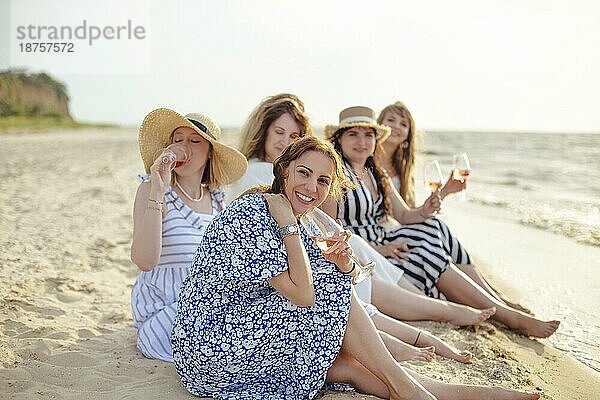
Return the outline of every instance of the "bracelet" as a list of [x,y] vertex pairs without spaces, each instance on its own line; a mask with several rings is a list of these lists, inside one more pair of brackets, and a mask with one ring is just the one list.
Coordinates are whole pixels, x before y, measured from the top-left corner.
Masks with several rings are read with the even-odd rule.
[[356,267],[356,263],[352,262],[352,267],[349,271],[345,272],[338,268],[338,271],[343,274],[346,275],[351,275],[355,269]]
[[297,224],[290,224],[277,228],[277,233],[278,237],[282,239],[288,236],[294,235],[298,235],[300,234],[299,225]]
[[162,208],[158,207],[151,206],[147,206],[147,209],[153,209],[151,210],[161,211],[162,213]]
[[164,202],[162,201],[151,199],[149,197],[148,201],[152,202],[160,206],[164,205]]
[[414,343],[413,346],[416,346],[418,342],[420,336],[422,332],[423,331],[419,330]]

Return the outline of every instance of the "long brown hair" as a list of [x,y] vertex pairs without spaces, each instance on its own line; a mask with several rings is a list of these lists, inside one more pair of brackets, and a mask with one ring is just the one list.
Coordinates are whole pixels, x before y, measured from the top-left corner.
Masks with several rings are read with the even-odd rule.
[[296,160],[307,152],[314,151],[322,153],[332,161],[334,167],[329,190],[329,195],[337,201],[341,198],[344,190],[354,188],[354,186],[345,176],[341,160],[338,154],[328,142],[314,136],[307,136],[298,139],[287,146],[283,152],[273,163],[273,169],[274,179],[271,186],[265,185],[259,185],[248,190],[243,194],[254,193],[284,193],[286,180],[288,177],[290,163]]
[[404,147],[401,143],[394,151],[392,155],[392,165],[396,174],[399,178],[400,182],[400,186],[398,190],[401,196],[410,207],[415,207],[415,197],[414,172],[418,138],[419,135],[417,131],[415,122],[410,112],[404,103],[398,101],[393,104],[386,106],[380,113],[377,120],[379,124],[385,125],[384,118],[387,113],[394,113],[399,115],[409,121],[409,132]]
[[[386,216],[392,216],[392,190],[387,172],[381,165],[379,159],[375,155],[382,151],[380,142],[377,139],[375,147],[374,154],[369,156],[365,162],[365,166],[374,176],[377,186],[378,191],[381,192],[384,197],[383,205]],[[334,146],[334,148],[343,160],[347,163],[349,163],[344,154],[339,140],[344,133],[354,127],[346,127],[338,129],[332,136],[331,140]],[[371,128],[367,128],[373,130],[374,134],[376,134],[375,129]]]
[[314,134],[308,118],[304,111],[304,104],[296,95],[287,93],[282,93],[268,97],[264,100],[255,108],[242,128],[241,132],[240,151],[245,155],[247,159],[257,159],[261,161],[265,161],[265,146],[267,131],[271,124],[282,115],[287,113],[297,122],[300,127],[300,137]]

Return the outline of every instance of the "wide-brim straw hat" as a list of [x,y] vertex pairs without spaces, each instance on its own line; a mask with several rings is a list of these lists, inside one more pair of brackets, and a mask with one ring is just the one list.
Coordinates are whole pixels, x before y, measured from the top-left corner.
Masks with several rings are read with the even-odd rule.
[[378,124],[376,120],[375,113],[371,108],[362,106],[353,106],[342,110],[339,115],[339,125],[325,125],[324,132],[325,139],[332,141],[334,138],[334,134],[340,129],[354,127],[364,127],[373,128],[376,132],[376,139],[382,142],[385,141],[392,131],[388,126]]
[[212,157],[214,161],[224,166],[225,180],[224,184],[229,184],[238,180],[247,170],[247,161],[244,155],[237,150],[220,142],[221,131],[218,125],[207,116],[193,113],[183,116],[172,110],[165,108],[159,108],[149,113],[144,119],[140,127],[138,140],[142,160],[147,174],[159,151],[171,144],[171,136],[174,130],[180,127],[187,127],[192,129],[212,144]]

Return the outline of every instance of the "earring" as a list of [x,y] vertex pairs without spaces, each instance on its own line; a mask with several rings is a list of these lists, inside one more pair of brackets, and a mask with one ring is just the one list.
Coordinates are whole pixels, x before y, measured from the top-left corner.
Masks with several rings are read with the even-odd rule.
[[407,141],[403,141],[401,145],[402,148],[405,149],[409,147],[409,142]]

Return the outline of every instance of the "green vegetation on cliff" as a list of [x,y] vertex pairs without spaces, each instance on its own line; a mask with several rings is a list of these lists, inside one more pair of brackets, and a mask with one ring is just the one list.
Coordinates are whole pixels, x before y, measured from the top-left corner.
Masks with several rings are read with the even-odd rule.
[[76,128],[93,126],[98,127],[104,127],[110,125],[87,124],[74,121],[69,112],[69,96],[65,84],[45,73],[31,73],[24,69],[11,69],[0,72],[0,132],[30,130],[45,130],[53,128]]
[[68,106],[69,98],[66,87],[63,83],[58,81],[46,73],[29,73],[23,69],[12,69],[5,71],[0,71],[0,117],[18,116],[39,117],[49,117],[67,119],[72,119],[70,115]]

